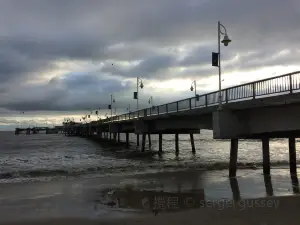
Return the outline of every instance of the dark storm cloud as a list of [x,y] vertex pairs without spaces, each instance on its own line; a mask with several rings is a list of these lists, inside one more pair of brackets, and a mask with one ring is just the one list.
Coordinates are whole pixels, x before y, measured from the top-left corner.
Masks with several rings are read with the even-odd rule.
[[[201,77],[215,75],[215,68],[210,67],[212,51],[217,51],[217,20],[221,19],[233,41],[226,49],[222,45],[222,61],[227,70],[245,70],[281,64],[297,64],[300,58],[299,53],[292,51],[297,48],[300,37],[299,22],[300,18],[299,1],[293,0],[284,1],[280,0],[251,1],[237,0],[171,0],[167,1],[153,0],[113,0],[109,1],[87,0],[83,2],[78,0],[48,1],[28,0],[24,1],[8,0],[0,1],[0,31],[1,35],[0,42],[0,106],[11,109],[26,110],[71,110],[95,106],[106,106],[110,93],[119,93],[126,102],[132,101],[132,83],[124,83],[124,79],[138,76],[149,79],[164,80],[175,78]],[[105,63],[98,74],[75,70],[61,77],[54,78],[48,84],[22,85],[27,81],[33,81],[47,72],[58,69],[55,63],[60,60],[74,60]],[[176,54],[165,50],[191,43],[198,43],[202,46],[192,49],[183,60],[180,52]],[[136,66],[126,67],[120,61],[140,61]],[[277,56],[277,53],[284,50],[291,50],[288,54]],[[173,69],[184,67],[179,73]],[[109,78],[106,73],[119,76]]]
[[5,95],[1,100],[0,107],[6,108],[12,110],[22,111],[49,110],[82,110],[86,108],[106,108],[110,101],[110,94],[118,93],[119,98],[125,97],[121,94],[132,87],[132,83],[118,80],[110,78],[102,77],[96,74],[75,73],[71,73],[60,77],[52,79],[46,85],[25,85],[15,90],[12,89],[8,92],[9,98],[5,98]]

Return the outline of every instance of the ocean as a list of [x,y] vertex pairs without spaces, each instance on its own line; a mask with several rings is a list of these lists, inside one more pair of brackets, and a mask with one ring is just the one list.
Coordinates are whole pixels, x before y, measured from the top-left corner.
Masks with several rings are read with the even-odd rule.
[[[163,135],[163,154],[146,157],[132,157],[129,152],[136,151],[135,136],[130,136],[131,147],[127,149],[121,146],[113,146],[106,143],[79,137],[68,137],[61,134],[54,134],[16,135],[12,132],[0,132],[0,211],[1,221],[5,220],[20,219],[43,217],[67,217],[112,218],[142,215],[143,209],[126,206],[116,208],[109,206],[110,198],[108,193],[118,190],[134,189],[151,191],[156,192],[187,193],[200,191],[204,193],[204,198],[212,200],[261,197],[272,195],[291,195],[299,193],[298,181],[292,180],[289,174],[288,140],[284,139],[274,139],[270,141],[271,177],[267,178],[262,175],[262,157],[261,142],[253,140],[240,140],[239,145],[237,179],[228,179],[228,169],[230,142],[226,140],[213,140],[211,131],[201,130],[201,134],[195,135],[196,154],[192,154],[189,135],[180,135],[179,156],[175,155],[175,144],[173,135]],[[152,135],[152,150],[158,151],[158,135]],[[129,198],[140,195],[131,192]],[[121,140],[125,141],[125,136],[121,134]],[[297,140],[297,150],[300,147]],[[299,153],[296,159],[299,163]]]
[[[180,135],[180,151],[178,156],[175,155],[175,143],[173,135],[163,135],[163,150],[164,154],[160,157],[156,155],[150,158],[135,158],[129,157],[127,153],[136,150],[135,139],[135,135],[130,136],[131,147],[127,149],[121,146],[111,146],[95,142],[88,139],[77,137],[67,137],[62,134],[54,134],[16,135],[12,132],[0,132],[0,183],[23,182],[58,179],[63,179],[75,177],[94,177],[117,173],[130,174],[155,172],[165,170],[173,171],[191,168],[207,170],[222,170],[228,168],[230,146],[230,142],[226,140],[213,140],[211,131],[203,130],[200,135],[195,135],[195,140],[196,154],[192,154],[189,135]],[[262,164],[262,158],[261,141],[252,140],[239,140],[238,161],[239,169],[251,169],[260,168]],[[275,139],[270,142],[270,150],[272,167],[288,168],[289,164],[288,145],[287,139]],[[152,135],[152,150],[158,150],[158,135]],[[125,136],[121,134],[121,140],[125,141]],[[299,149],[299,142],[297,142],[297,149]],[[297,159],[299,162],[299,154],[297,154]]]

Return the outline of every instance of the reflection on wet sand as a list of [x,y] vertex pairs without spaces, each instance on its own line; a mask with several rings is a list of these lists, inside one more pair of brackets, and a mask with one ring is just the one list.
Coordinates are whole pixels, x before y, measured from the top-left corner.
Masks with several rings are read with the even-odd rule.
[[274,194],[272,183],[271,176],[269,175],[264,175],[264,180],[266,191],[266,195],[269,196],[273,196]]
[[241,199],[239,187],[238,182],[236,178],[230,178],[230,185],[233,195],[233,200],[238,201]]
[[299,184],[298,177],[294,175],[291,175],[292,185],[293,193],[295,194],[299,194]]
[[[189,179],[179,172],[177,173],[176,179],[172,179],[172,183],[160,183],[151,188],[139,189],[135,188],[132,184],[126,187],[113,190],[102,190],[101,193],[106,196],[107,202],[102,204],[106,204],[107,206],[125,209],[130,209],[154,212],[155,216],[158,212],[173,212],[196,208],[207,207],[212,200],[205,195],[205,190],[197,185],[203,182],[202,178],[199,178],[199,173],[197,178],[190,174]],[[239,183],[237,178],[230,178],[228,181],[232,194],[232,200],[236,202],[243,200],[243,191],[240,191]],[[266,196],[274,196],[274,191],[271,176],[264,176],[263,178]],[[297,176],[291,176],[292,185],[294,194],[299,194],[299,184]],[[160,178],[158,180],[162,181],[170,174],[165,173],[160,175],[156,174],[156,178]],[[222,198],[214,201],[230,201],[230,197],[226,199]],[[190,184],[188,188],[186,184]],[[173,188],[169,189],[171,185]],[[155,175],[149,175],[150,177]]]

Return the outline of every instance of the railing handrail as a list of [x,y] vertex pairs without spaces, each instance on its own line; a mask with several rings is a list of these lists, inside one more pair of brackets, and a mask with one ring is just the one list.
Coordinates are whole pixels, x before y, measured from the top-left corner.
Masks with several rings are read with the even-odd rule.
[[[228,90],[237,88],[258,83],[270,80],[274,80],[282,77],[289,76],[300,73],[300,71],[297,71],[293,72],[276,76],[250,82],[249,82],[242,84],[225,88],[226,89],[221,89],[221,92],[227,91]],[[152,107],[147,107],[149,108],[145,108],[135,111],[134,111],[116,116],[111,117],[107,119],[101,120],[104,122],[110,121],[120,117],[121,116],[131,115],[142,111],[152,109]],[[191,100],[197,97],[195,96],[192,97],[183,99],[167,103],[162,104],[155,106],[156,109],[160,107],[176,103],[188,100]],[[218,93],[219,93],[219,90],[218,90],[216,91],[215,91],[200,95],[197,95],[198,98],[205,97]]]

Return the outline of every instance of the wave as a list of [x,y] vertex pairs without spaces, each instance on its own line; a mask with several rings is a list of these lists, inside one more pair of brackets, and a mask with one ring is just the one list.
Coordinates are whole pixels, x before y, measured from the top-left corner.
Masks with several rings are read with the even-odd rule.
[[[27,178],[54,177],[73,177],[91,174],[103,174],[101,175],[110,174],[115,174],[126,173],[132,174],[135,172],[140,173],[144,172],[145,173],[150,170],[162,171],[163,170],[173,170],[173,171],[185,169],[210,170],[223,170],[228,169],[228,162],[203,163],[183,162],[181,163],[174,163],[158,164],[146,165],[143,167],[139,167],[131,165],[126,166],[109,168],[97,167],[80,168],[64,169],[41,169],[25,170],[6,172],[0,172],[0,180],[6,179]],[[254,163],[249,162],[247,163],[239,162],[237,165],[238,169],[258,169],[262,167],[262,162]],[[289,161],[278,161],[274,162],[271,162],[271,166],[277,168],[289,167]]]

